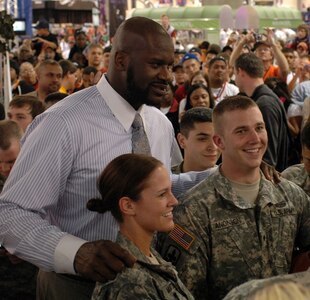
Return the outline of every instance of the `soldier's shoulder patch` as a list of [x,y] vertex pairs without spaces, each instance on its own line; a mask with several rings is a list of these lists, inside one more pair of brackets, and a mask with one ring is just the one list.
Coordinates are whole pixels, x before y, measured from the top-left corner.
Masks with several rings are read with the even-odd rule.
[[169,233],[169,237],[175,241],[175,242],[186,250],[189,250],[195,239],[196,239],[195,236],[190,233],[179,225],[177,224],[175,224],[174,229]]

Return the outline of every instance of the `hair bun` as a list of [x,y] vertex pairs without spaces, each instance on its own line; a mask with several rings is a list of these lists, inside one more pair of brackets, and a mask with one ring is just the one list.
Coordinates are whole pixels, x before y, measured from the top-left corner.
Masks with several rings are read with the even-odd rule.
[[110,208],[106,206],[106,201],[104,201],[101,199],[97,198],[93,198],[93,199],[88,200],[87,205],[87,209],[91,211],[102,213],[104,213],[109,210],[110,210]]

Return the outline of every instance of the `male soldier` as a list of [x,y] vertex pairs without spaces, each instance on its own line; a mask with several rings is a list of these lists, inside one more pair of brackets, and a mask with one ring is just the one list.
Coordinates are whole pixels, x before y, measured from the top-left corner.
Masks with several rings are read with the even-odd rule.
[[172,168],[172,172],[176,174],[192,171],[202,171],[215,166],[220,154],[219,150],[213,141],[214,127],[212,121],[212,109],[203,107],[191,108],[182,116],[180,124],[180,132],[177,137],[180,146],[184,151],[184,159],[182,163]]
[[221,299],[234,287],[251,279],[268,277],[288,273],[290,269],[293,250],[295,246],[302,248],[310,245],[310,204],[308,196],[296,185],[284,179],[276,186],[266,180],[260,171],[259,166],[267,146],[267,134],[261,112],[257,105],[250,98],[240,95],[226,98],[216,106],[213,112],[214,136],[214,142],[222,152],[222,163],[216,172],[186,193],[180,200],[180,204],[175,210],[174,215],[175,227],[167,237],[159,239],[159,248],[164,259],[169,260],[175,264],[181,280],[193,294],[196,299]]
[[293,182],[299,186],[310,196],[310,122],[308,122],[303,129],[301,135],[302,153],[302,157],[303,163],[301,164],[295,165],[288,168],[282,172],[282,176],[287,179]]
[[[0,247],[0,273],[1,278],[0,283],[1,299],[11,300],[22,299],[35,299],[36,283],[37,268],[31,264],[20,260],[13,256],[9,255],[3,247]],[[11,170],[20,151],[20,142],[23,132],[16,122],[9,120],[0,121],[0,174],[4,182],[5,181]],[[3,185],[0,185],[0,192],[2,191]]]

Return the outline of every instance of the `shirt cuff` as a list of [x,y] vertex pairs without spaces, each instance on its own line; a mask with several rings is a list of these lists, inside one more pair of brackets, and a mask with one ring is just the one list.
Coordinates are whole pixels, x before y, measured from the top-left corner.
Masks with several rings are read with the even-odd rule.
[[66,235],[60,240],[55,250],[54,257],[54,268],[56,273],[64,273],[77,275],[74,268],[74,260],[77,252],[82,245],[88,241],[84,240],[69,234]]

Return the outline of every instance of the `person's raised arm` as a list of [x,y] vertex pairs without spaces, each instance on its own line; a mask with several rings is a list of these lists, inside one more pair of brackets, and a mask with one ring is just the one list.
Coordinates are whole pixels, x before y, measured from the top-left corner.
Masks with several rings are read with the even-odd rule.
[[242,50],[245,45],[255,42],[255,37],[254,39],[253,33],[250,32],[245,35],[241,36],[241,37],[237,43],[232,53],[231,54],[229,61],[229,65],[233,67],[234,67],[235,63],[235,62],[240,55],[242,54]]
[[270,29],[268,28],[266,29],[267,33],[267,40],[270,44],[274,54],[274,58],[275,58],[280,70],[280,78],[284,81],[286,81],[287,75],[289,74],[290,70],[288,63],[286,58],[282,52],[279,46],[276,42],[274,36],[274,32]]

